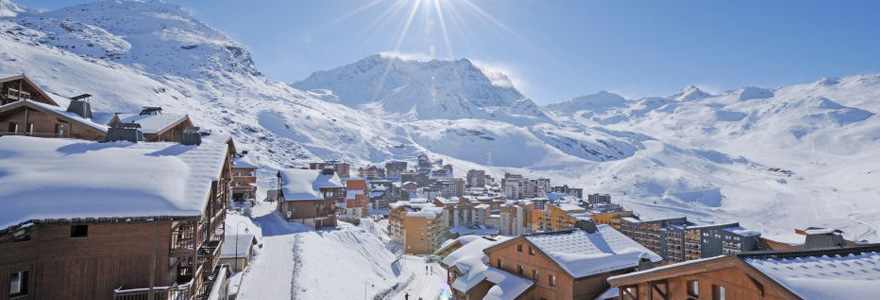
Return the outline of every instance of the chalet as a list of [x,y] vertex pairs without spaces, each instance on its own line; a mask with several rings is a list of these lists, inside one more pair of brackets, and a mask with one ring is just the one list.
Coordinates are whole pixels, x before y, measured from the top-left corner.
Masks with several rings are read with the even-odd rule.
[[372,209],[383,211],[389,209],[389,204],[410,199],[409,194],[393,182],[386,180],[369,180],[368,182],[370,203],[372,203]]
[[99,120],[98,115],[92,113],[89,101],[90,95],[86,94],[68,99],[69,104],[66,109],[59,105],[60,97],[53,98],[27,77],[23,75],[19,75],[0,79],[0,123],[0,136],[7,135],[24,135],[42,137],[54,137],[82,139],[96,141],[102,141],[107,133],[108,129],[105,122]]
[[256,174],[257,166],[245,152],[234,156],[232,170],[233,170],[232,193],[232,197],[234,201],[254,200],[256,196],[257,188],[256,180],[257,178]]
[[0,140],[0,151],[4,156],[0,163],[0,186],[4,187],[0,197],[0,290],[0,299],[205,299],[225,271],[219,266],[220,250],[224,240],[226,208],[231,178],[231,162],[227,145],[215,143],[193,146],[165,143],[117,143],[103,144],[89,141],[13,136],[2,136]]
[[344,200],[345,194],[345,188],[339,178],[332,169],[325,169],[320,171],[300,169],[286,169],[278,172],[277,177],[281,200],[278,205],[277,210],[289,221],[296,221],[315,228],[337,225],[336,218],[336,203]]
[[253,257],[254,253],[254,248],[258,242],[254,234],[243,233],[238,235],[232,234],[228,234],[225,236],[221,251],[220,262],[221,264],[225,264],[230,266],[231,271],[236,272],[240,272],[245,269]]
[[876,299],[880,292],[880,244],[871,244],[851,247],[810,250],[748,252],[700,259],[612,277],[607,281],[617,289],[621,300],[656,299]]
[[163,114],[161,108],[157,107],[144,107],[140,113],[136,114],[117,114],[110,119],[107,124],[111,126],[120,123],[131,123],[140,125],[146,141],[153,142],[177,142],[179,143],[183,141],[184,130],[194,126],[188,115]]
[[480,237],[475,239],[471,237],[462,237],[458,239],[456,244],[450,244],[451,248],[444,248],[440,251],[446,251],[453,247],[457,248],[446,255],[441,261],[441,266],[447,270],[447,283],[451,288],[454,299],[534,299],[529,295],[536,285],[534,281],[513,274],[505,270],[485,263],[489,259],[485,251],[489,248],[510,241],[509,237],[497,236],[499,237]]
[[321,162],[315,162],[309,163],[309,169],[314,170],[322,170],[326,168],[330,168],[334,170],[337,176],[338,176],[342,179],[349,178],[350,176],[350,164],[344,162],[333,160],[328,160]]
[[371,165],[365,168],[358,168],[358,176],[367,180],[382,179],[386,177],[385,170],[376,166]]
[[528,299],[592,299],[604,292],[609,286],[606,279],[611,276],[632,272],[642,264],[658,263],[662,258],[607,225],[593,225],[589,222],[582,222],[577,229],[545,233],[540,233],[523,235],[489,247],[484,250],[491,266],[534,282],[534,286],[528,293]]
[[390,161],[385,164],[385,169],[387,177],[392,178],[398,179],[402,176],[400,175],[407,170],[407,165],[408,165],[406,161]]

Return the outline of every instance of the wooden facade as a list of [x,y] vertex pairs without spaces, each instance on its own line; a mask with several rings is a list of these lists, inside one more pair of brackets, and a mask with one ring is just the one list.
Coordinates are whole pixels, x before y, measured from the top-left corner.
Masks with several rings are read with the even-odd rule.
[[[231,160],[227,158],[218,180],[213,182],[203,213],[200,217],[150,216],[126,218],[32,220],[28,223],[0,230],[0,299],[96,299],[132,300],[151,299],[201,299],[207,296],[213,283],[213,274],[218,264],[225,229],[226,205],[229,198],[229,184],[231,176]],[[23,293],[11,295],[11,276],[24,277]]]
[[36,84],[24,75],[19,75],[6,78],[0,78],[0,105],[4,105],[21,100],[30,100],[55,106],[59,105]]
[[785,299],[801,299],[735,256],[726,256],[670,266],[642,273],[610,279],[609,283],[620,289],[620,300],[652,299],[657,300],[686,299],[736,299],[753,300],[766,299],[770,300]]
[[575,278],[536,246],[522,236],[513,239],[484,250],[489,258],[490,266],[495,267],[524,278],[532,280],[536,283],[528,292],[522,295],[517,299],[574,299],[578,300],[587,299],[591,300],[605,291],[609,286],[606,280],[610,277],[632,271],[632,269],[617,270],[579,278]]
[[345,201],[345,190],[343,186],[338,188],[320,188],[321,193],[324,197],[323,199],[305,200],[298,200],[292,201],[284,200],[283,189],[279,189],[280,199],[277,209],[281,215],[289,221],[296,221],[315,228],[333,226],[337,226],[336,207],[337,202]]
[[26,101],[21,101],[0,109],[0,136],[7,135],[24,135],[40,137],[65,138],[71,138],[95,141],[103,141],[106,135],[106,132],[85,124],[73,118],[58,113],[39,105]]

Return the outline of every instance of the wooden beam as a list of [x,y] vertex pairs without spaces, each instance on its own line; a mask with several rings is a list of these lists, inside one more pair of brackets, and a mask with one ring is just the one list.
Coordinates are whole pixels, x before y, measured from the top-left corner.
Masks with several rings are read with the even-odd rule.
[[[664,280],[648,282],[652,290],[656,291],[661,296],[663,300],[669,300],[668,289],[668,280],[664,279]],[[658,284],[663,284],[664,287],[662,291],[658,286]]]

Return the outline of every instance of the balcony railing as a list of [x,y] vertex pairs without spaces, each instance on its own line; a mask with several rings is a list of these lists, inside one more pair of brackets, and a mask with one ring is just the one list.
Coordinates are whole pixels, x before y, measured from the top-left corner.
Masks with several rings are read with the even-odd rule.
[[[194,287],[196,287],[197,282],[196,282],[195,278],[184,284],[176,284],[172,286],[155,287],[151,289],[149,288],[143,288],[125,289],[121,287],[114,290],[114,300],[191,300],[194,296]],[[201,280],[197,283],[201,284]]]
[[65,137],[65,134],[52,132],[33,131],[31,132],[19,131],[15,132],[9,131],[0,131],[0,136],[11,135],[33,136],[34,137],[51,137],[49,138]]

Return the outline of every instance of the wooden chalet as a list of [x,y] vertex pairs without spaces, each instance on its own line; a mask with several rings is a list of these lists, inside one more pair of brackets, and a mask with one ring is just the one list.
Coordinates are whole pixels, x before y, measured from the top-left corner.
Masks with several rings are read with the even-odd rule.
[[241,154],[237,154],[233,161],[232,199],[236,201],[255,200],[257,189],[257,177],[256,173],[257,169],[256,165],[246,153]]
[[831,248],[812,250],[769,251],[747,252],[690,261],[608,278],[609,284],[618,289],[620,300],[655,299],[708,299],[712,300],[761,299],[876,299],[880,291],[880,243],[842,248]]
[[[228,144],[216,143],[193,146],[165,143],[123,143],[103,144],[85,141],[14,136],[2,136],[0,140],[0,152],[7,154],[0,162],[0,184],[8,192],[0,194],[0,246],[0,299],[112,299],[116,300],[169,299],[206,299],[217,281],[226,277],[227,271],[218,265],[225,228],[224,223],[231,179],[231,158]],[[38,179],[40,184],[23,184]]]
[[661,261],[660,257],[607,225],[588,225],[580,228],[570,230],[522,235],[485,249],[491,266],[534,281],[535,285],[524,299],[593,299],[604,292],[609,286],[605,279],[612,276],[634,271],[643,263],[655,263]]
[[108,121],[107,125],[111,126],[120,123],[132,123],[140,125],[146,141],[151,142],[174,142],[179,143],[183,142],[184,133],[186,129],[194,127],[193,123],[188,115],[163,114],[161,108],[157,107],[144,107],[139,114],[117,114]]
[[332,169],[317,170],[295,169],[285,169],[277,173],[280,200],[277,209],[288,221],[296,221],[315,228],[337,225],[336,212],[336,203],[344,200],[346,196],[345,188],[339,178]]
[[42,137],[72,138],[96,141],[103,141],[109,128],[105,124],[93,118],[89,102],[90,95],[86,94],[70,98],[70,103],[66,109],[61,107],[57,102],[26,76],[20,75],[7,78],[0,79],[0,123],[0,136],[9,135],[22,135]]

